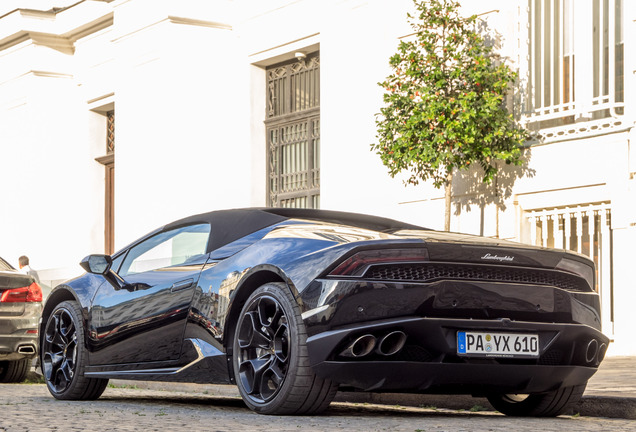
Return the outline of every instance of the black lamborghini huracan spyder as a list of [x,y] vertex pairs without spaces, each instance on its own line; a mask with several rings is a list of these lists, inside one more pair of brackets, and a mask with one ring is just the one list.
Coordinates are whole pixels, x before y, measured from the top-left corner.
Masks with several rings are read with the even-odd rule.
[[40,328],[41,363],[49,390],[58,399],[96,399],[102,394],[109,378],[237,384],[246,405],[262,414],[311,414],[327,409],[338,388],[378,392],[447,393],[486,396],[495,408],[508,415],[556,416],[578,399],[603,358],[609,341],[600,331],[600,301],[596,291],[594,264],[583,255],[474,236],[438,232],[388,219],[356,214],[317,210],[260,208],[217,211],[189,217],[159,228],[111,256],[90,254],[80,264],[88,273],[54,288],[44,307]]

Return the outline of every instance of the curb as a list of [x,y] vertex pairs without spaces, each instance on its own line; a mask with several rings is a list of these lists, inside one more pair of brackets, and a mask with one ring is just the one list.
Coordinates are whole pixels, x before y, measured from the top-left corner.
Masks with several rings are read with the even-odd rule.
[[[464,411],[495,411],[486,398],[466,395],[446,395],[424,394],[394,393],[338,392],[334,400],[335,402],[356,403],[365,403],[392,406],[402,406],[436,408]],[[623,397],[588,395],[584,395],[581,400],[568,411],[565,415],[573,415],[627,419],[636,419],[636,397]],[[197,384],[122,380],[111,380],[112,384],[116,386],[168,391],[176,391],[194,393],[203,393],[226,397],[240,397],[236,386],[230,385]]]
[[572,411],[577,412],[582,416],[601,417],[629,419],[636,420],[636,398],[632,397],[594,396],[596,395],[585,396],[573,407]]
[[[361,403],[370,403],[384,405],[394,405],[422,407],[431,407],[465,411],[496,411],[484,397],[474,397],[467,395],[440,395],[418,394],[378,393],[338,392],[334,401],[338,402]],[[579,402],[570,408],[565,414],[572,415],[628,419],[636,419],[636,398],[630,397],[621,397],[584,395]]]

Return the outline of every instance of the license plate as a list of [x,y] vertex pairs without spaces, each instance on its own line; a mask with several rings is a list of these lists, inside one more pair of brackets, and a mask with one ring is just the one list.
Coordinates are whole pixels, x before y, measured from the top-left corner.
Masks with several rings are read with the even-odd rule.
[[457,354],[464,356],[495,357],[528,357],[535,358],[539,357],[539,338],[537,334],[494,333],[486,332],[479,332],[459,331],[457,334]]

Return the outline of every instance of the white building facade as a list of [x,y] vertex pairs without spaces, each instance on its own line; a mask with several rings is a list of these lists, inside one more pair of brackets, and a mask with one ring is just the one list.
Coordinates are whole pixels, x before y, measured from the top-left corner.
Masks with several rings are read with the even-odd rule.
[[[0,254],[12,264],[25,253],[50,285],[82,272],[76,262],[89,253],[115,250],[158,226],[189,214],[217,209],[266,205],[310,207],[377,214],[439,229],[443,227],[443,191],[427,185],[405,187],[400,179],[392,179],[369,145],[375,141],[375,118],[382,104],[382,89],[377,84],[389,74],[388,60],[401,40],[412,33],[405,16],[412,8],[411,0],[214,0],[12,0],[0,4]],[[632,329],[636,328],[636,284],[633,277],[634,255],[631,246],[636,243],[636,102],[636,59],[624,54],[636,50],[636,2],[624,0],[488,0],[461,2],[465,15],[478,14],[498,52],[520,75],[512,107],[519,119],[539,136],[529,147],[527,164],[519,170],[501,173],[495,189],[475,184],[472,172],[458,174],[454,186],[452,230],[578,251],[595,260],[604,311],[604,331],[614,339],[609,355],[636,354]]]

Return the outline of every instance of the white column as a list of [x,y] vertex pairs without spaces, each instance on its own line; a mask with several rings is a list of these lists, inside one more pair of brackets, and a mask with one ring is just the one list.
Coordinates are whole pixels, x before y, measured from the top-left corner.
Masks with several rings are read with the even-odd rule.
[[560,0],[547,0],[544,9],[547,9],[549,6],[550,23],[549,58],[550,71],[549,76],[549,84],[550,82],[549,92],[548,103],[551,108],[550,112],[555,112],[555,103],[554,96],[555,90],[554,83],[555,79],[554,74],[554,62],[558,61],[555,57],[555,46],[558,39],[555,38],[555,15],[553,5],[554,2]]
[[574,81],[575,86],[576,108],[577,115],[589,117],[590,113],[593,93],[593,51],[591,46],[592,40],[593,18],[593,7],[592,0],[578,0],[572,2],[573,12],[577,18],[574,21],[574,40],[575,68],[574,75],[576,78]]
[[589,247],[589,256],[592,261],[594,261],[594,257],[595,253],[594,246],[595,221],[594,210],[591,205],[586,212],[588,219],[588,225]]
[[565,237],[565,243],[564,248],[568,250],[571,250],[571,228],[572,218],[568,208],[566,208],[564,213],[563,215],[564,219]]
[[530,225],[530,240],[532,245],[536,245],[536,222],[537,218],[535,216],[531,216],[529,219]]
[[579,207],[576,212],[577,229],[576,233],[577,237],[577,251],[578,253],[582,253],[582,235],[583,231],[582,226],[582,212],[580,207]]
[[[598,87],[599,91],[598,98],[598,103],[603,103],[605,94],[604,93],[604,62],[603,58],[605,54],[604,51],[604,45],[603,41],[604,37],[604,12],[603,1],[601,1],[599,5],[598,27],[597,30],[599,61],[594,66],[598,71]],[[611,58],[608,63],[612,63]],[[611,10],[611,5],[609,7]]]
[[572,108],[574,105],[574,48],[573,50],[574,44],[574,0],[569,0],[570,23],[569,48],[568,46],[569,56],[569,104]]
[[560,214],[555,211],[552,216],[553,228],[554,244],[554,248],[563,249],[563,234],[559,226]]
[[547,247],[548,243],[548,233],[549,235],[548,222],[549,220],[547,215],[543,214],[540,219],[541,219],[542,233],[542,242],[541,246],[546,247]]
[[[626,55],[634,50],[636,46],[636,2],[628,0],[624,0],[622,4],[623,8],[622,24],[623,28],[624,76],[624,100],[628,100],[630,95],[634,95],[636,90],[636,77],[633,72],[636,68],[636,56],[632,55]],[[633,120],[636,116],[636,104],[628,102],[625,106],[625,118]]]
[[[553,61],[556,61],[558,70],[556,79],[559,84],[559,88],[558,95],[559,95],[558,102],[559,106],[563,107],[564,99],[563,95],[564,87],[563,61],[564,51],[564,36],[563,38],[564,27],[563,23],[564,19],[564,6],[563,4],[564,0],[557,0],[558,2],[559,17],[561,18],[561,22],[558,27],[558,32],[557,38],[559,50],[558,51],[558,57]],[[558,216],[556,219],[558,220]]]
[[[539,92],[539,108],[541,109],[540,113],[542,114],[545,112],[544,107],[546,105],[544,88],[546,87],[545,78],[545,61],[546,54],[543,45],[540,49],[540,72],[541,86],[537,89]],[[543,43],[545,37],[547,32],[544,27],[545,23],[546,11],[548,1],[544,0],[542,4],[541,11],[540,22],[541,42]]]
[[[615,26],[616,18],[615,10],[616,6],[616,2],[621,0],[614,0],[609,2],[608,33],[608,101],[612,106],[615,102],[615,73],[616,69],[615,54],[616,37],[615,33],[616,25]],[[622,75],[626,75],[624,71]],[[612,114],[616,111],[612,110]]]

